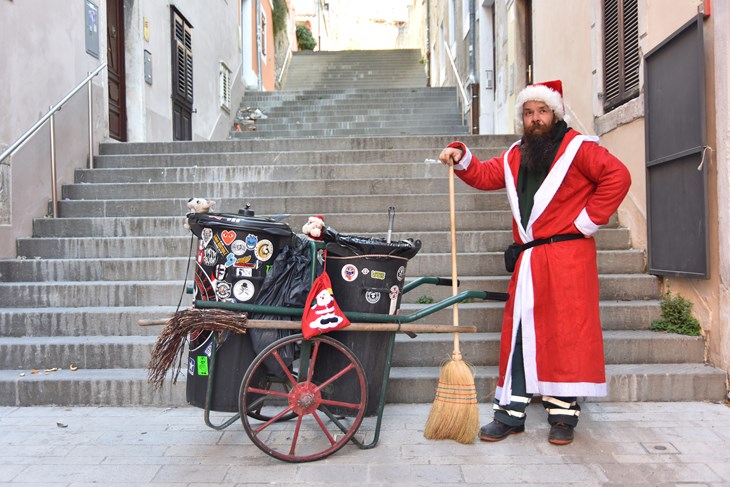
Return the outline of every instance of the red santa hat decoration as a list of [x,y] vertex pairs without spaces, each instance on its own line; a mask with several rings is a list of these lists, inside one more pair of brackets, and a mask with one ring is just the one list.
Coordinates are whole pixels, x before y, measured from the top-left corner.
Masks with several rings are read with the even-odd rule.
[[541,101],[551,108],[555,115],[557,120],[563,120],[568,124],[571,118],[566,114],[563,98],[562,82],[559,80],[553,80],[526,86],[518,95],[515,104],[515,117],[518,133],[523,133],[524,129],[522,116],[523,106],[527,101]]

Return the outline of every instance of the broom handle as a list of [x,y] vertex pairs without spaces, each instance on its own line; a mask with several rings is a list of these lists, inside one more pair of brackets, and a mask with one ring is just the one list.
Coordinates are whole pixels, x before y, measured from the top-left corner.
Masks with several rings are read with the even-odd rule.
[[[455,297],[458,293],[457,265],[456,246],[455,203],[454,174],[453,160],[449,167],[449,193],[450,215],[451,252],[452,282],[452,293]],[[458,304],[453,304],[453,325],[458,328],[459,325]],[[459,338],[458,333],[454,333],[454,355],[460,355]]]

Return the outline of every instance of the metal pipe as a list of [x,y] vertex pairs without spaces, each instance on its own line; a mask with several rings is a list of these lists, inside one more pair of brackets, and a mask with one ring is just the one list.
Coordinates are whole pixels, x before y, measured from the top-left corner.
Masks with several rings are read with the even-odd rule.
[[92,93],[92,84],[90,79],[87,83],[88,89],[88,133],[89,151],[88,168],[93,170],[94,166],[93,143],[93,116]]
[[54,219],[57,218],[57,170],[56,165],[55,142],[55,112],[53,112],[50,117],[49,121],[50,135],[50,146],[51,168],[52,201],[52,215]]
[[101,72],[101,70],[107,67],[107,63],[104,63],[97,68],[62,99],[56,105],[51,107],[47,113],[30,128],[25,132],[0,155],[0,162],[20,148],[31,136],[35,134],[38,130],[56,111],[60,110],[65,103],[82,88],[84,87],[84,85]]

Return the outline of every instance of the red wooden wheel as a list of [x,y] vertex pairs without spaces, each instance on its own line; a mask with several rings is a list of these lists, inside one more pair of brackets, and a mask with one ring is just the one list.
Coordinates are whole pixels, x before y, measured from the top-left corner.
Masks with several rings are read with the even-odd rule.
[[[287,462],[307,462],[325,458],[343,447],[357,431],[363,419],[367,402],[367,383],[362,365],[350,349],[338,341],[326,336],[319,336],[305,341],[300,333],[278,340],[262,351],[250,365],[243,379],[239,399],[239,410],[244,429],[253,443],[260,449],[271,456]],[[267,357],[273,357],[280,365],[288,383],[286,388],[281,390],[265,389],[257,386],[253,379]],[[318,359],[323,353],[330,358],[333,354],[343,358],[344,366],[330,377],[317,382],[313,381]],[[291,368],[287,367],[276,350],[296,342],[300,349],[300,355]],[[327,399],[339,384],[357,382],[354,396],[345,400]],[[333,414],[329,407],[335,407],[340,411],[346,411],[345,417]],[[268,420],[260,420],[245,412],[255,411]],[[292,421],[280,421],[284,417],[292,415]]]

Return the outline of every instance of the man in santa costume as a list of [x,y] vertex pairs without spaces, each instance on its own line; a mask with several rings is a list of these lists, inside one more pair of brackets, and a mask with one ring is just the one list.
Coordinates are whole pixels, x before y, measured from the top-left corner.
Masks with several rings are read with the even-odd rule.
[[533,394],[540,394],[551,426],[548,440],[555,445],[572,443],[580,412],[577,397],[607,395],[607,389],[599,308],[599,292],[596,245],[592,235],[609,220],[627,194],[631,181],[627,167],[598,143],[598,137],[583,135],[568,127],[563,100],[562,83],[558,80],[528,86],[517,96],[515,113],[518,130],[523,136],[501,155],[488,161],[479,161],[462,142],[454,142],[441,152],[440,162],[454,166],[455,174],[470,186],[484,190],[506,189],[513,218],[513,239],[522,246],[509,286],[510,299],[505,306],[501,338],[498,383],[493,402],[494,420],[479,430],[483,441],[498,441],[524,430],[525,410]]

